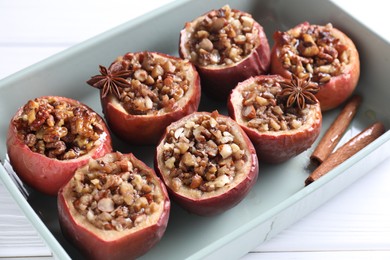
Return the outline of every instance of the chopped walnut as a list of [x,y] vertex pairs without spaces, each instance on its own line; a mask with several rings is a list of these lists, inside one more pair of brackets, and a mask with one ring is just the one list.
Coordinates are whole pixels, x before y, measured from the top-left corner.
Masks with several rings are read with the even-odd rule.
[[117,71],[129,71],[129,76],[124,78],[128,84],[118,89],[119,95],[119,99],[122,104],[124,109],[130,114],[137,115],[144,115],[164,113],[171,111],[177,102],[185,96],[190,87],[192,74],[190,76],[191,65],[188,61],[173,57],[165,56],[150,52],[144,52],[140,53],[128,53],[120,57],[110,66],[110,70]]
[[198,22],[193,31],[189,43],[191,61],[196,64],[203,66],[212,65],[229,65],[240,61],[249,55],[252,51],[259,43],[258,33],[257,29],[254,25],[254,20],[250,15],[237,10],[232,9],[227,5],[219,9],[211,12]]
[[63,160],[73,159],[88,153],[98,142],[104,130],[102,119],[94,112],[84,106],[69,103],[56,97],[50,97],[48,98],[38,98],[28,101],[19,117],[13,122],[26,145],[34,152],[40,153],[52,158]]
[[284,103],[279,101],[278,94],[283,90],[280,84],[280,80],[270,78],[266,79],[257,79],[243,89],[241,94],[242,96],[242,109],[241,114],[248,127],[256,129],[261,132],[270,131],[280,131],[297,129],[304,124],[310,107],[310,105],[303,109],[302,110],[296,107],[286,107]]
[[222,120],[219,120],[217,112],[210,115],[202,115],[196,118],[192,118],[176,128],[170,130],[165,139],[163,146],[163,160],[171,178],[170,186],[176,191],[184,186],[204,192],[214,191],[225,186],[234,181],[239,167],[245,159],[244,150],[240,146],[232,133],[231,126]]
[[305,26],[285,32],[278,32],[284,43],[281,52],[280,58],[284,67],[300,78],[311,78],[311,80],[320,84],[328,83],[332,76],[342,75],[344,66],[349,63],[349,53],[346,46],[337,38],[331,33],[333,26],[329,23],[328,25],[322,26],[315,25]]
[[93,160],[92,158],[87,166],[77,172],[70,182],[72,189],[73,204],[76,210],[88,220],[92,224],[100,229],[121,231],[135,227],[159,210],[160,206],[164,198],[155,181],[148,171],[139,168],[130,161],[129,158],[119,153],[106,154],[103,158]]

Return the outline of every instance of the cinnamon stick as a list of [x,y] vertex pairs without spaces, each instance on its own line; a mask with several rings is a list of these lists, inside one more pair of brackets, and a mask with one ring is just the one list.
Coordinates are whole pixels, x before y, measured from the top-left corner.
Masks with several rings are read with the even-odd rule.
[[384,126],[381,122],[377,122],[364,130],[350,140],[339,148],[333,153],[320,165],[315,169],[305,181],[305,185],[308,185],[321,177],[340,164],[355,154],[373,141],[377,138],[384,133]]
[[362,99],[360,95],[354,95],[347,103],[337,117],[333,122],[325,134],[322,138],[314,151],[310,157],[311,161],[315,163],[320,164],[329,156],[336,146],[340,140],[343,134],[346,130],[356,113]]

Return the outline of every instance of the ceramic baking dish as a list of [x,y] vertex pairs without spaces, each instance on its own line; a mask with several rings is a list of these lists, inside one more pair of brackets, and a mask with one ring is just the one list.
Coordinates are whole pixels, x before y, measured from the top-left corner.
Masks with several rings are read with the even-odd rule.
[[[80,253],[63,238],[58,224],[55,198],[47,197],[30,190],[25,198],[3,166],[6,159],[6,133],[9,121],[14,112],[29,99],[44,95],[60,95],[80,100],[97,111],[101,110],[97,91],[87,86],[85,82],[91,75],[95,75],[99,64],[108,65],[118,56],[130,51],[154,50],[178,56],[178,37],[184,23],[209,10],[228,4],[232,7],[251,13],[263,26],[272,46],[272,33],[277,30],[285,30],[303,21],[320,24],[331,23],[348,34],[355,42],[360,53],[361,63],[361,77],[356,92],[362,95],[364,99],[359,111],[341,142],[345,142],[365,127],[378,120],[382,121],[388,130],[390,123],[390,104],[387,99],[390,95],[390,89],[383,83],[390,81],[389,67],[390,45],[330,2],[302,0],[291,1],[257,0],[215,1],[199,0],[195,1],[179,0],[151,13],[131,21],[58,54],[5,79],[0,82],[0,156],[2,163],[0,170],[0,177],[12,195],[53,252],[54,256],[60,259],[81,259]],[[304,187],[304,181],[309,173],[308,165],[311,149],[285,163],[278,165],[260,164],[260,175],[257,184],[247,197],[236,207],[218,216],[212,217],[202,217],[191,215],[174,204],[166,233],[160,243],[141,259],[215,259],[219,258],[232,259],[239,257],[309,213],[352,183],[389,156],[390,142],[389,131],[348,160],[311,185]],[[122,145],[118,140],[114,140],[115,148],[122,152],[131,152],[151,166],[154,147],[139,147]],[[217,109],[226,115],[226,106],[203,97],[200,109],[209,111]],[[323,114],[323,134],[339,111],[334,110]]]

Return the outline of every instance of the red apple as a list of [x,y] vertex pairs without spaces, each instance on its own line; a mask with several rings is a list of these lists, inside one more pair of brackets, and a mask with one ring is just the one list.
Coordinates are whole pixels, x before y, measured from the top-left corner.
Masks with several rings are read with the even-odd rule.
[[74,245],[89,259],[134,259],[144,254],[160,241],[166,229],[170,211],[170,201],[165,187],[152,169],[136,158],[131,154],[122,154],[117,152],[107,154],[103,157],[90,162],[76,171],[75,176],[58,192],[58,209],[60,226],[65,237]]
[[316,82],[320,85],[320,89],[316,96],[320,102],[322,111],[329,110],[339,106],[352,94],[356,87],[360,76],[360,65],[359,54],[352,40],[346,34],[329,24],[324,26],[318,25],[312,25],[307,22],[304,22],[285,32],[278,31],[274,35],[274,44],[271,54],[271,73],[280,75],[286,78],[290,78],[292,73],[302,78],[311,77],[312,81]]
[[187,59],[194,63],[201,77],[202,85],[202,89],[213,98],[226,100],[232,88],[239,82],[244,80],[248,77],[267,73],[270,65],[270,49],[267,38],[262,26],[252,18],[250,14],[225,6],[218,10],[213,10],[195,19],[191,22],[186,23],[180,34],[179,53],[182,58]]
[[184,116],[197,110],[199,105],[201,92],[199,76],[194,66],[189,62],[176,57],[154,52],[140,52],[138,53],[128,53],[120,57],[107,69],[101,66],[101,75],[93,77],[87,82],[91,85],[101,89],[101,101],[104,115],[111,130],[121,139],[133,144],[156,144],[160,138],[166,126]]
[[91,109],[78,101],[66,97],[46,96],[31,100],[25,105],[19,109],[11,120],[8,131],[7,142],[7,150],[12,167],[21,180],[38,191],[51,195],[56,195],[60,187],[64,185],[73,175],[77,168],[87,163],[90,159],[99,157],[112,150],[111,139],[108,129],[102,118]]
[[229,114],[244,130],[250,138],[256,149],[259,160],[269,163],[281,163],[297,155],[306,150],[311,146],[318,136],[320,132],[322,123],[322,116],[320,106],[318,102],[313,104],[306,104],[302,110],[295,106],[289,107],[285,104],[286,100],[279,95],[282,93],[282,85],[286,80],[278,75],[261,75],[263,76],[252,77],[238,84],[233,90],[229,98],[228,105]]
[[156,149],[155,162],[155,170],[165,184],[172,198],[181,206],[190,212],[200,215],[207,216],[219,214],[235,206],[245,197],[254,185],[258,177],[258,161],[254,147],[245,133],[234,120],[228,117],[219,114],[216,111],[212,113],[206,112],[195,112],[169,125]]

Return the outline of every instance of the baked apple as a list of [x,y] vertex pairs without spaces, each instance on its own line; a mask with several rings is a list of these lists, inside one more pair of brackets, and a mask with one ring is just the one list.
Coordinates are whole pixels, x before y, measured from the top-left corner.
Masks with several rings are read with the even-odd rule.
[[138,53],[129,53],[119,57],[107,68],[100,66],[100,75],[92,77],[87,83],[96,88],[101,89],[101,101],[104,115],[111,130],[121,139],[133,144],[156,144],[160,138],[165,128],[172,122],[197,110],[199,105],[201,92],[199,76],[194,66],[189,62],[176,57],[154,52],[140,52]]
[[85,164],[92,158],[96,158],[112,151],[111,138],[107,127],[101,117],[90,108],[78,101],[69,98],[56,96],[45,96],[30,100],[16,112],[9,125],[7,140],[7,150],[11,164],[16,173],[26,184],[39,191],[49,195],[56,195],[60,187],[64,185],[73,175],[75,170],[80,166]]
[[189,60],[196,66],[201,78],[203,91],[213,97],[226,100],[231,90],[238,82],[242,81],[251,76],[265,74],[268,72],[270,64],[270,49],[266,35],[261,25],[253,19],[251,15],[242,11],[232,9],[227,5],[217,10],[213,10],[195,19],[191,22],[186,23],[180,34],[179,52],[181,57]]
[[170,201],[165,187],[154,171],[131,154],[122,154],[118,152],[107,153],[104,157],[90,160],[88,164],[78,169],[72,179],[59,191],[57,199],[60,225],[63,233],[88,259],[133,259],[145,253],[159,241],[163,235],[167,226],[170,210]]
[[233,90],[229,98],[228,105],[229,115],[238,122],[250,138],[256,149],[259,160],[269,163],[281,163],[299,154],[309,148],[317,138],[320,132],[322,123],[322,116],[320,106],[314,94],[318,91],[318,87],[316,83],[300,79],[294,75],[292,80],[287,80],[278,75],[261,75],[263,76],[252,77],[238,84]]
[[324,26],[318,25],[311,25],[307,21],[285,32],[278,31],[274,35],[274,44],[271,55],[271,73],[281,75],[289,79],[292,73],[300,78],[309,78],[318,84],[320,88],[316,96],[320,103],[322,111],[330,110],[338,106],[346,100],[353,92],[357,85],[360,74],[360,62],[358,52],[353,42],[349,37],[339,30],[333,27],[330,23]]
[[155,167],[157,174],[161,177],[172,197],[177,203],[190,212],[200,215],[208,216],[221,213],[234,206],[242,200],[254,185],[258,177],[258,162],[255,150],[249,139],[236,122],[226,116],[221,115],[215,112],[196,112],[181,119],[168,126],[161,141],[156,148]]

